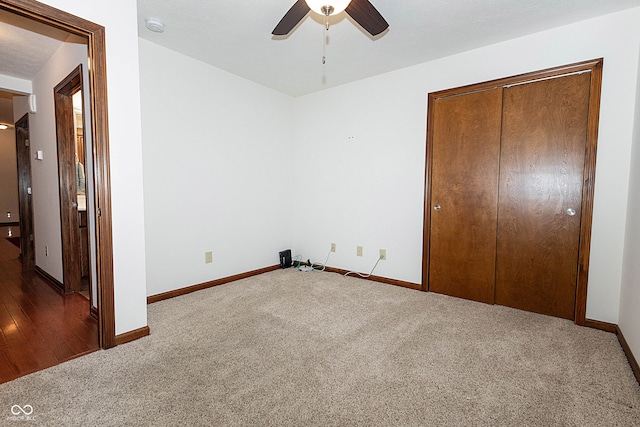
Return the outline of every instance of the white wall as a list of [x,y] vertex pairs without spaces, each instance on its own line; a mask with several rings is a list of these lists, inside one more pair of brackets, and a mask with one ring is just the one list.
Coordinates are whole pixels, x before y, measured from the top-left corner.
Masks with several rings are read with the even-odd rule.
[[[19,218],[18,186],[15,132],[14,128],[12,127],[0,131],[0,224],[18,222]],[[0,123],[14,125],[13,114],[12,99],[0,98]],[[12,217],[6,216],[8,211]]]
[[[604,68],[587,310],[587,318],[618,323],[623,246],[629,183],[629,169],[640,38],[640,7],[467,52],[295,99],[295,179],[297,191],[309,190],[308,197],[295,197],[294,225],[296,230],[295,250],[306,258],[323,261],[332,241],[338,244],[337,252],[331,255],[329,265],[367,272],[378,258],[378,248],[386,248],[388,260],[380,263],[374,274],[415,283],[421,282],[427,93],[435,91],[595,58],[604,57]],[[364,245],[365,257],[355,257],[356,245]]]
[[0,89],[4,89],[13,92],[24,94],[28,94],[32,92],[32,86],[31,81],[10,76],[0,75]]
[[136,3],[128,0],[96,0],[89,2],[80,2],[73,0],[43,0],[44,3],[106,27],[107,71],[110,161],[113,241],[114,255],[114,279],[116,334],[121,334],[147,325],[146,308],[146,291],[142,173],[141,135]]
[[640,361],[640,239],[640,193],[638,189],[640,185],[640,65],[637,79],[639,83],[636,89],[636,108],[632,155],[631,156],[631,171],[627,217],[625,246],[620,307],[619,326],[637,360]]
[[[13,127],[5,130],[0,130],[0,224],[5,223],[14,223],[19,221],[18,185],[17,172],[15,131]],[[6,216],[8,211],[11,217]]]
[[[289,97],[147,41],[139,39],[141,85],[147,262],[147,293],[152,295],[264,267],[278,264],[278,252],[291,244],[292,229],[291,216],[293,204],[291,164],[292,140],[292,101]],[[213,251],[213,263],[205,264],[205,251]]]
[[[212,180],[202,184],[207,193],[191,191],[179,217],[170,205],[168,217],[180,220],[166,226],[169,238],[180,234],[179,227],[194,217],[184,216],[190,210],[201,212],[195,215],[216,232],[191,241],[184,249],[202,260],[205,249],[215,251],[211,274],[198,268],[196,275],[180,278],[180,286],[272,263],[270,254],[289,241],[284,234],[293,226],[298,228],[295,250],[315,260],[324,260],[330,242],[338,242],[338,250],[330,265],[364,270],[376,259],[370,255],[379,247],[387,247],[389,260],[381,264],[376,274],[419,283],[420,279],[426,97],[427,92],[602,56],[605,60],[588,305],[587,317],[617,323],[624,228],[626,216],[633,107],[637,81],[639,9],[634,10],[584,22],[402,70],[295,100],[295,174],[287,174],[287,155],[273,155],[292,145],[273,137],[274,128],[281,127],[282,135],[288,135],[282,117],[276,124],[260,121],[267,129],[266,137],[254,128],[246,129],[253,121],[240,119],[238,108],[243,101],[254,119],[258,109],[274,119],[287,108],[280,96],[247,83],[238,95],[236,87],[196,88],[194,95],[204,92],[212,98],[205,106],[218,102],[214,98],[233,99],[228,111],[217,104],[206,118],[212,125],[204,135],[214,135],[222,130],[220,139],[235,142],[227,145],[198,145],[193,158],[210,157]],[[146,325],[144,221],[143,215],[137,32],[135,3],[122,0],[79,2],[71,0],[44,0],[49,4],[107,27],[107,64],[112,184],[116,328],[118,334]],[[295,221],[277,220],[281,209],[269,210],[261,190],[271,195],[269,200],[289,204],[293,194],[272,186],[284,177],[287,184],[295,181],[298,191],[293,209]],[[218,241],[233,242],[231,269],[217,262],[227,248],[218,249]],[[274,161],[283,167],[274,179],[256,158],[261,151],[265,164]],[[242,235],[232,227],[248,223],[252,214],[267,228],[250,228]],[[150,294],[170,288],[175,284],[149,280]],[[176,83],[176,90],[191,87],[199,80],[188,75]],[[366,257],[361,262],[354,256],[356,243],[364,245]],[[164,182],[168,197],[178,193],[177,183]],[[176,258],[167,257],[177,269],[184,260],[181,254]],[[150,194],[148,200],[161,206],[158,195]],[[239,191],[233,198],[222,182]],[[201,179],[202,170],[184,167]],[[176,96],[189,106],[193,97]],[[217,169],[242,172],[225,176]],[[244,265],[237,261],[240,254],[250,260]],[[255,252],[249,245],[268,243]],[[155,223],[147,229],[151,244]],[[220,77],[215,69],[208,68],[212,78]],[[145,141],[154,135],[145,126]],[[147,176],[160,177],[160,172],[151,170]],[[322,123],[331,123],[331,130],[322,129]],[[199,233],[208,233],[209,227],[199,227]],[[202,137],[186,130],[187,137]],[[265,141],[265,146],[259,147],[255,139]],[[196,68],[196,77],[204,72]],[[266,258],[254,258],[257,252]]]
[[[19,95],[21,96],[13,96],[13,106],[14,122],[16,122],[26,114],[30,112],[29,100],[28,96]],[[31,82],[29,82],[30,86],[31,88]]]

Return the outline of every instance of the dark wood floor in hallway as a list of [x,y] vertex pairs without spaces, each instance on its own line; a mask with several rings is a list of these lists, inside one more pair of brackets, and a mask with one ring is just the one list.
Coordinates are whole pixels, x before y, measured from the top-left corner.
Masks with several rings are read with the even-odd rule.
[[90,315],[89,301],[79,294],[64,295],[58,292],[28,266],[24,267],[19,258],[19,249],[6,238],[18,233],[18,226],[8,227],[0,225],[0,384],[28,374],[49,367],[99,349],[97,320]]

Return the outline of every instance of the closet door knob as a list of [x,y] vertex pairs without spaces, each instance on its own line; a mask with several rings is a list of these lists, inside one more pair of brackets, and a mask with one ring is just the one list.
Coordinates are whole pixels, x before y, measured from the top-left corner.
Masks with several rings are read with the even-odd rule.
[[437,204],[434,206],[434,210],[439,211],[441,208],[442,207],[438,204]]
[[576,215],[576,210],[572,208],[568,208],[566,211],[567,215],[572,216]]

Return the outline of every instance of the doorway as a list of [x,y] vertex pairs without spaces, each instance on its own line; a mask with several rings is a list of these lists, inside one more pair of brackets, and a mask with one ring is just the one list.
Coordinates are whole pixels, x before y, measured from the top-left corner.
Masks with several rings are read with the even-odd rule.
[[90,300],[92,313],[95,306],[93,296],[90,245],[90,235],[95,223],[93,212],[90,208],[94,195],[92,191],[93,185],[91,174],[85,172],[93,170],[92,158],[85,153],[91,152],[91,138],[85,138],[84,89],[83,68],[81,63],[54,88],[54,104],[55,109],[58,164],[61,230],[63,265],[63,293],[80,292]]
[[41,3],[28,0],[0,0],[0,9],[20,15],[36,22],[64,30],[85,39],[88,47],[90,101],[91,127],[86,131],[91,133],[93,141],[92,162],[94,166],[93,176],[95,200],[92,206],[87,207],[95,212],[96,227],[93,232],[96,243],[95,264],[97,273],[95,282],[98,311],[99,339],[101,348],[108,348],[116,346],[113,279],[113,250],[111,228],[111,215],[107,105],[105,29],[101,26]]

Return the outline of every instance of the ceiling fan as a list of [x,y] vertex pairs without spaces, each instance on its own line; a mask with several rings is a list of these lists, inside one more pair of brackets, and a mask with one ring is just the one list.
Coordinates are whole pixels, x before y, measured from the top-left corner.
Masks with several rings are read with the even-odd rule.
[[367,0],[297,0],[296,2],[284,16],[280,21],[272,32],[273,35],[281,36],[289,33],[311,10],[328,18],[330,16],[335,15],[344,11],[369,33],[374,37],[386,30],[390,26],[387,22],[372,4]]

